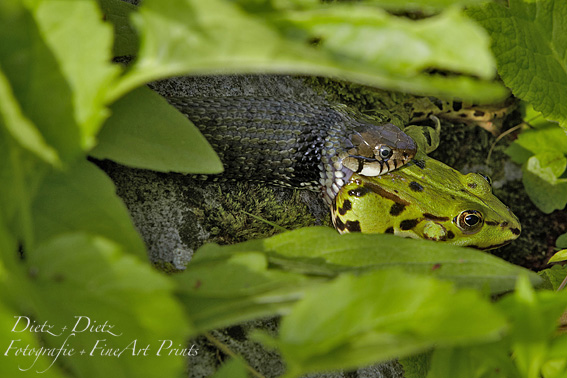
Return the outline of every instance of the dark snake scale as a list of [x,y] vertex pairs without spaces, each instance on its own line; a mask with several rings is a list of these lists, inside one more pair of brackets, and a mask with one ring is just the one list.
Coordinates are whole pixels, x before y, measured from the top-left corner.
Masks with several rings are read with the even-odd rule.
[[326,201],[330,203],[340,189],[354,172],[371,176],[386,173],[408,162],[416,154],[416,145],[412,139],[392,124],[375,124],[371,119],[340,104],[332,104],[326,101],[300,100],[289,98],[236,96],[232,97],[170,97],[166,99],[197,126],[219,156],[224,166],[224,173],[216,179],[241,180],[271,183],[282,186],[322,191]]

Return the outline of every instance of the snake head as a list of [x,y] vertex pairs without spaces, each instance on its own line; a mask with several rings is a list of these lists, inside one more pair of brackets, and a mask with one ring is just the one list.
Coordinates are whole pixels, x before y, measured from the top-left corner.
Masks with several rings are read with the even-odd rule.
[[345,154],[342,159],[343,166],[356,173],[366,176],[377,176],[391,171],[406,164],[417,152],[417,146],[414,140],[393,124],[388,123],[383,125],[368,125],[353,133],[350,137],[350,144]]

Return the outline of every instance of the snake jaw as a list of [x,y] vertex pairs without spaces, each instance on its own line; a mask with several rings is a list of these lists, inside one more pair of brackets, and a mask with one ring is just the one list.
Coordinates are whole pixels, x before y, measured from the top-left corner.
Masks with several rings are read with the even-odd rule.
[[[351,176],[355,173],[365,176],[378,176],[389,172],[402,166],[411,160],[418,151],[414,140],[394,125],[389,123],[384,125],[370,125],[366,124],[354,131],[349,138],[343,139],[340,148],[333,148],[333,155],[327,155],[320,168],[321,172],[321,182],[323,197],[330,206],[342,187],[349,181]],[[327,148],[336,145],[327,141]]]
[[355,132],[350,139],[351,145],[348,150],[346,155],[342,157],[342,164],[353,172],[366,176],[377,176],[391,171],[407,163],[417,152],[417,148],[413,139],[403,132],[397,127],[390,123],[378,126],[372,125],[359,132]]

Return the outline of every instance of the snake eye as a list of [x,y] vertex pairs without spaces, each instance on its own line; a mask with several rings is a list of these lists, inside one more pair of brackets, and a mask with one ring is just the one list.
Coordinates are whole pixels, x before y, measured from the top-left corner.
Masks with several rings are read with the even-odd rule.
[[459,228],[465,233],[470,233],[468,234],[474,233],[480,230],[480,229],[483,224],[483,218],[481,213],[475,210],[465,210],[460,213],[457,217],[455,217],[454,221]]
[[390,158],[393,154],[393,152],[391,148],[387,146],[381,146],[378,152],[379,156],[382,160],[386,160]]

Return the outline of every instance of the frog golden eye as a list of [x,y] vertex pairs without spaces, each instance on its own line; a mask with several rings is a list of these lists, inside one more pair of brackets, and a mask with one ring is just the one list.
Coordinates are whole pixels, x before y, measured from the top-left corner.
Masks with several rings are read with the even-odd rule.
[[393,154],[393,150],[390,147],[386,146],[381,146],[378,152],[380,159],[385,160],[389,159]]
[[480,230],[483,224],[483,218],[481,213],[475,210],[465,210],[460,213],[457,217],[455,217],[454,221],[459,228],[465,233],[474,233]]

